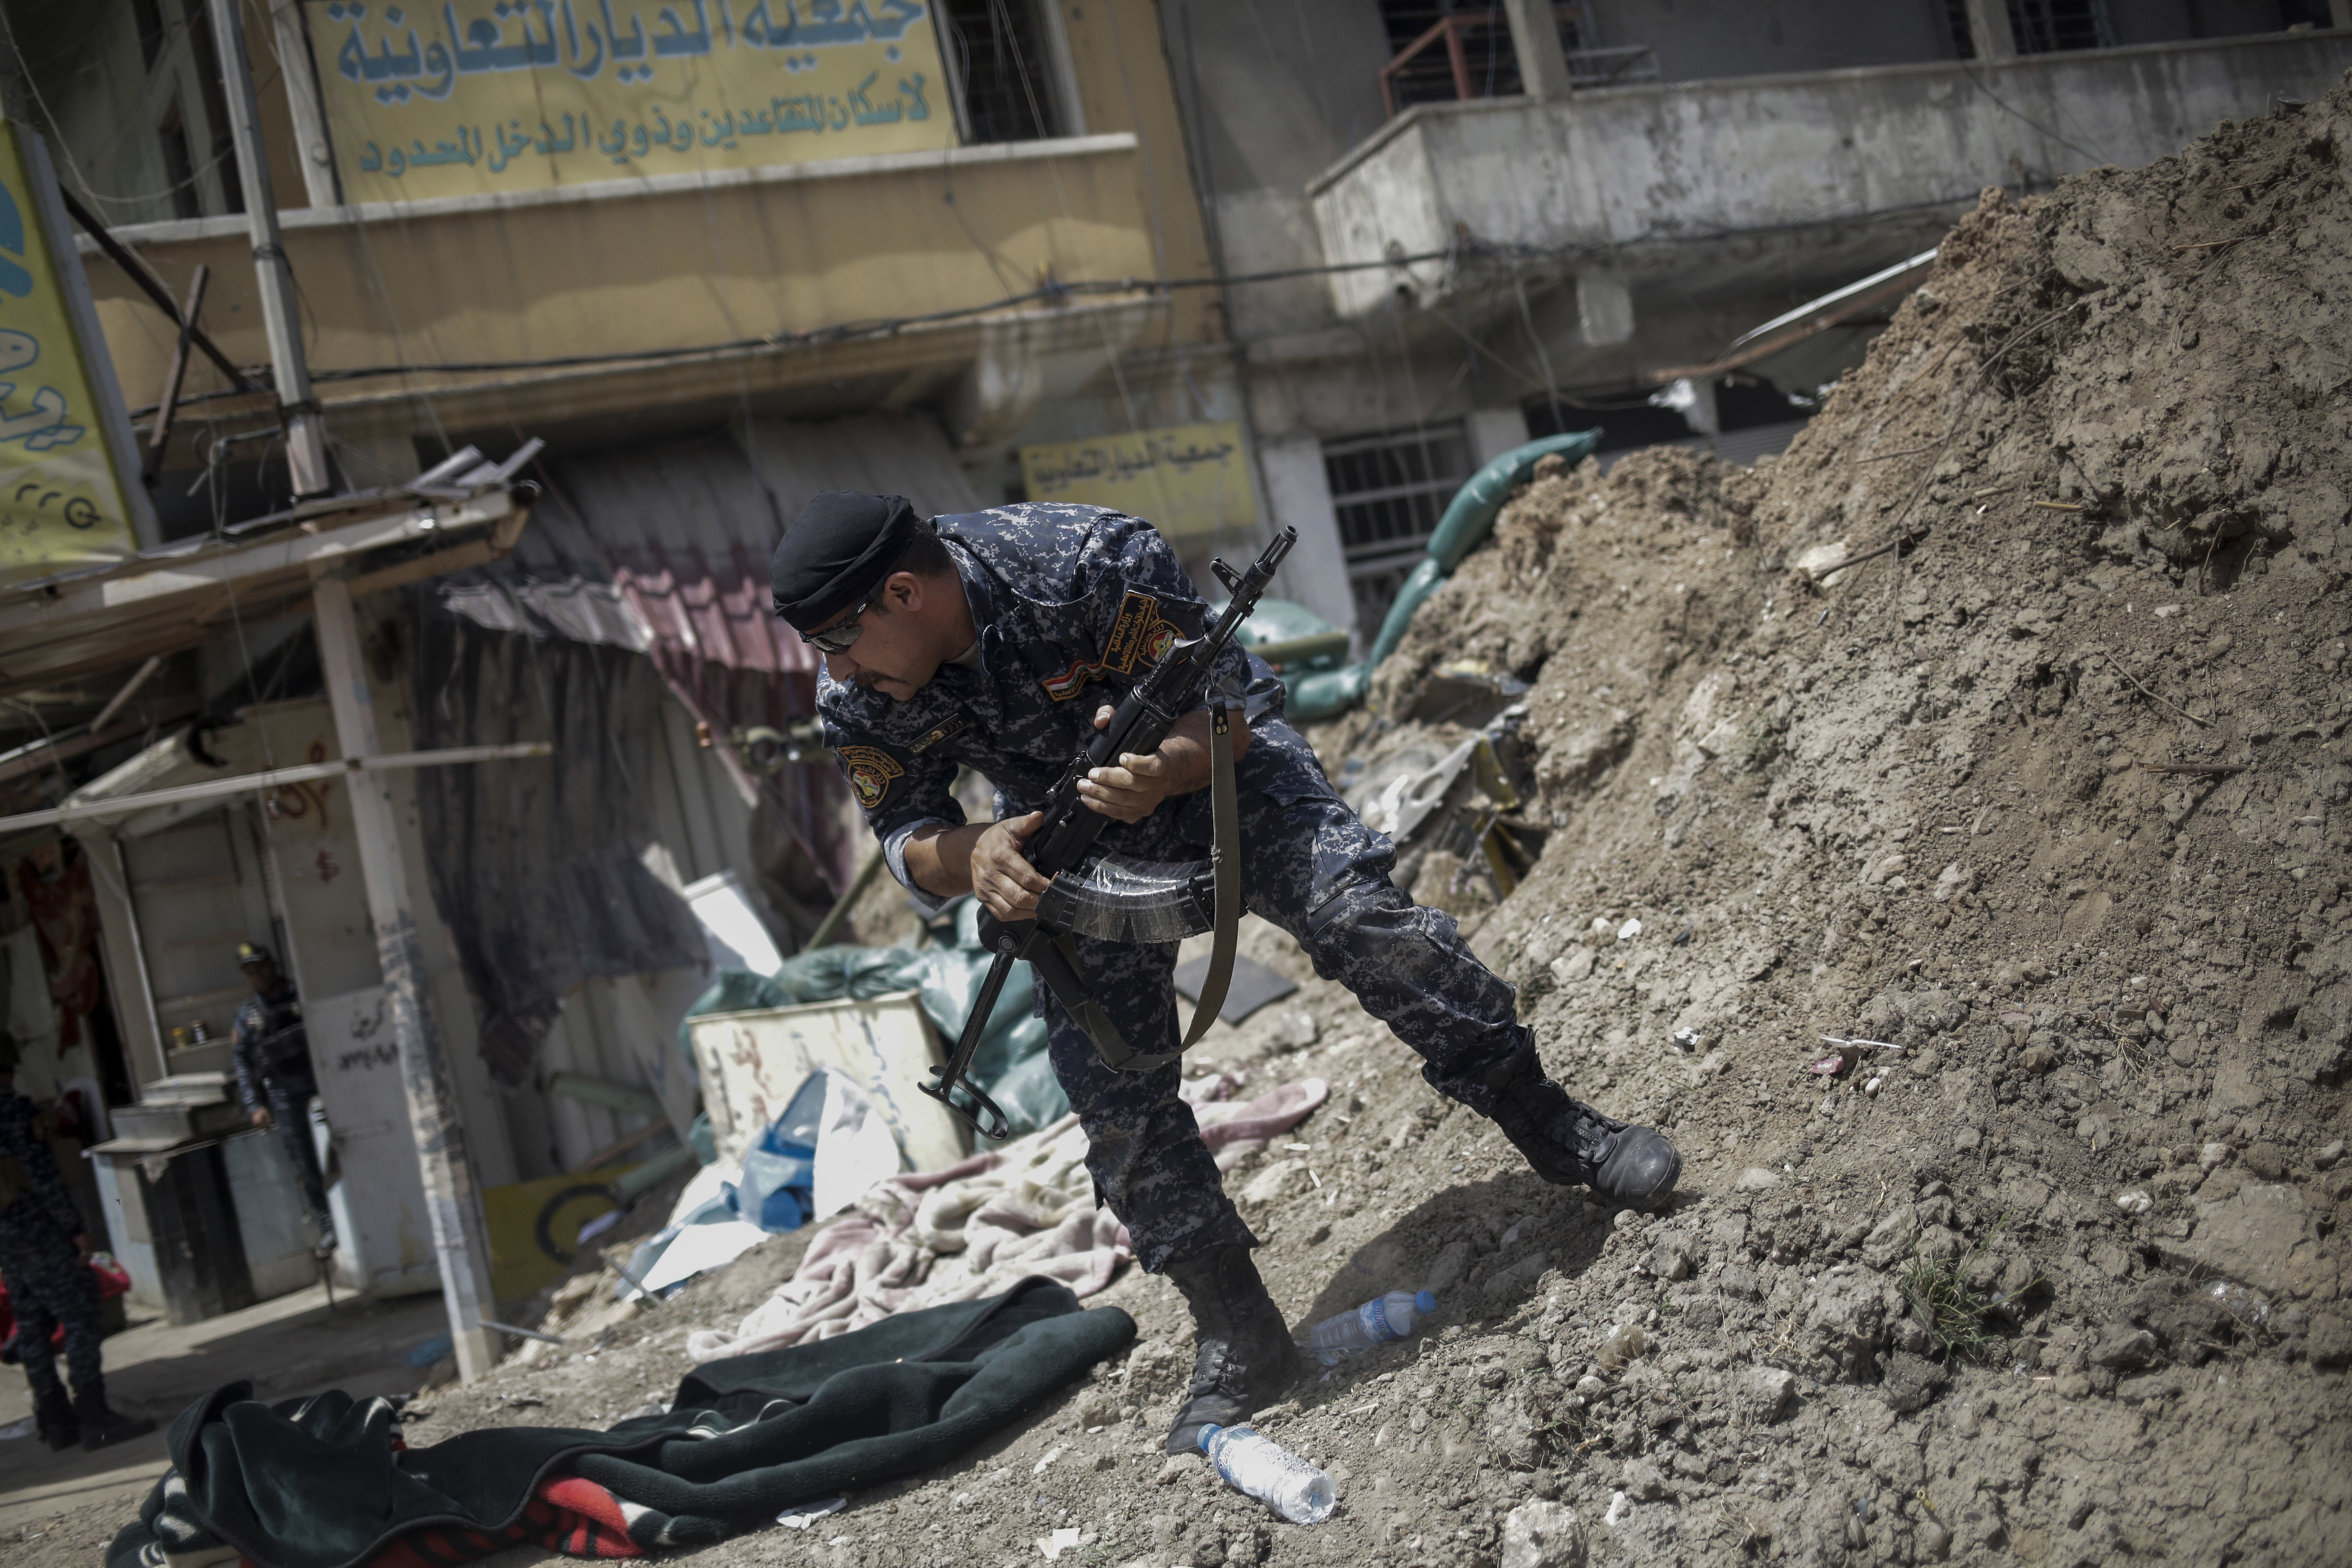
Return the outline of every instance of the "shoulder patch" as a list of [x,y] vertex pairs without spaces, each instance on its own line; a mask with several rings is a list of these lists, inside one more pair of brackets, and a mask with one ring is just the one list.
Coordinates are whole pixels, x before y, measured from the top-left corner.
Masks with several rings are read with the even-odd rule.
[[1041,678],[1041,684],[1050,698],[1058,703],[1076,697],[1088,683],[1108,673],[1132,674],[1139,663],[1147,668],[1156,666],[1181,635],[1181,629],[1162,615],[1159,599],[1139,590],[1128,591],[1100,659],[1074,661],[1067,670]]
[[861,807],[870,811],[879,806],[886,799],[894,782],[904,775],[905,768],[887,752],[873,746],[856,745],[840,748],[837,752],[849,783]]

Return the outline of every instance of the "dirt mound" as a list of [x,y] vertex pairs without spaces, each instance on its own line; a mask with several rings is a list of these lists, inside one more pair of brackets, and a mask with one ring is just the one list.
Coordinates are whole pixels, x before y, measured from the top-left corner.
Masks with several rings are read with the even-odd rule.
[[[1934,274],[1787,455],[1749,472],[1674,449],[1539,477],[1418,621],[1364,715],[1323,738],[1328,760],[1450,740],[1399,721],[1431,673],[1467,658],[1527,680],[1540,864],[1474,941],[1516,982],[1550,1062],[1588,1099],[1672,1128],[1690,1156],[1690,1205],[1620,1228],[1529,1190],[1500,1157],[1485,1226],[1475,1197],[1437,1201],[1423,1243],[1467,1234],[1469,1300],[1532,1268],[1526,1306],[1421,1356],[1444,1452],[1554,1468],[1600,1546],[1714,1561],[1746,1552],[1912,1561],[1977,1550],[2055,1563],[2146,1555],[2297,1562],[2346,1555],[2347,1431],[2342,1080],[2352,1031],[2344,668],[2352,566],[2352,207],[2343,184],[2352,111],[2344,91],[2294,114],[2230,127],[2147,171],[2098,171],[2022,205],[1992,192],[1947,241]],[[1474,1130],[1450,1116],[1403,1180],[1442,1188]],[[1611,1373],[1600,1348],[1618,1321],[1649,1324],[1650,1353]],[[1511,1494],[1465,1469],[1457,1529]]]

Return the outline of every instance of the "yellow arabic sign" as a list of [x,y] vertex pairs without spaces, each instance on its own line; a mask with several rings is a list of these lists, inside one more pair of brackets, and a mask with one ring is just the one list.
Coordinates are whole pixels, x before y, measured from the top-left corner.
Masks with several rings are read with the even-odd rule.
[[128,479],[119,457],[131,449],[131,437],[77,256],[59,246],[68,232],[38,137],[0,121],[0,580],[37,576],[78,563],[122,558],[134,551],[148,515],[146,493]]
[[311,37],[345,201],[391,201],[537,188],[612,179],[950,147],[958,140],[929,0],[311,0]]
[[1256,515],[1241,434],[1235,422],[1217,422],[1162,428],[1020,449],[1020,458],[1027,496],[1031,500],[1077,502],[1113,508],[1145,519],[1171,539],[1255,526]]

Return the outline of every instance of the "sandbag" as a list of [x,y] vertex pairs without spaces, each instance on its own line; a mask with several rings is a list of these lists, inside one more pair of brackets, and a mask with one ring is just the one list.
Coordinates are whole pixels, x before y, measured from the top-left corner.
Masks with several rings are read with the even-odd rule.
[[1517,447],[1486,464],[1455,493],[1425,547],[1428,557],[1438,563],[1441,576],[1450,576],[1465,558],[1488,538],[1497,513],[1514,488],[1527,480],[1539,458],[1558,453],[1572,467],[1597,448],[1602,431],[1596,429],[1551,436]]

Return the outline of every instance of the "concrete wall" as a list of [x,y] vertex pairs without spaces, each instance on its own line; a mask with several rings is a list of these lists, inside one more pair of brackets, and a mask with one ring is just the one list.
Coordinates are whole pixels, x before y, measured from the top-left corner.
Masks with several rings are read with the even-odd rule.
[[[1228,275],[1315,265],[1321,257],[1307,186],[1348,148],[1377,132],[1385,118],[1377,77],[1390,53],[1377,0],[1317,0],[1276,7],[1244,0],[1163,0],[1160,14],[1174,79],[1188,121],[1195,176]],[[1234,290],[1231,330],[1246,339],[1312,329],[1328,319],[1328,299],[1315,279],[1240,286]]]
[[[2112,163],[2133,166],[2169,154],[2221,120],[2262,112],[2274,93],[2315,98],[2352,63],[2352,36],[2327,33],[2040,57],[2000,66],[1932,65],[1591,91],[1561,103],[1493,100],[1414,109],[1317,183],[1315,205],[1327,255],[1332,260],[1377,259],[1391,243],[1412,254],[1444,247],[1456,234],[1534,247],[1613,247],[1633,266],[1689,267],[1692,237],[1720,231],[1817,227],[1967,200],[1982,185]],[[1334,304],[1349,315],[1382,309],[1400,275],[1384,270],[1333,276]],[[1425,294],[1442,294],[1450,283],[1441,262],[1414,268],[1410,281]]]

